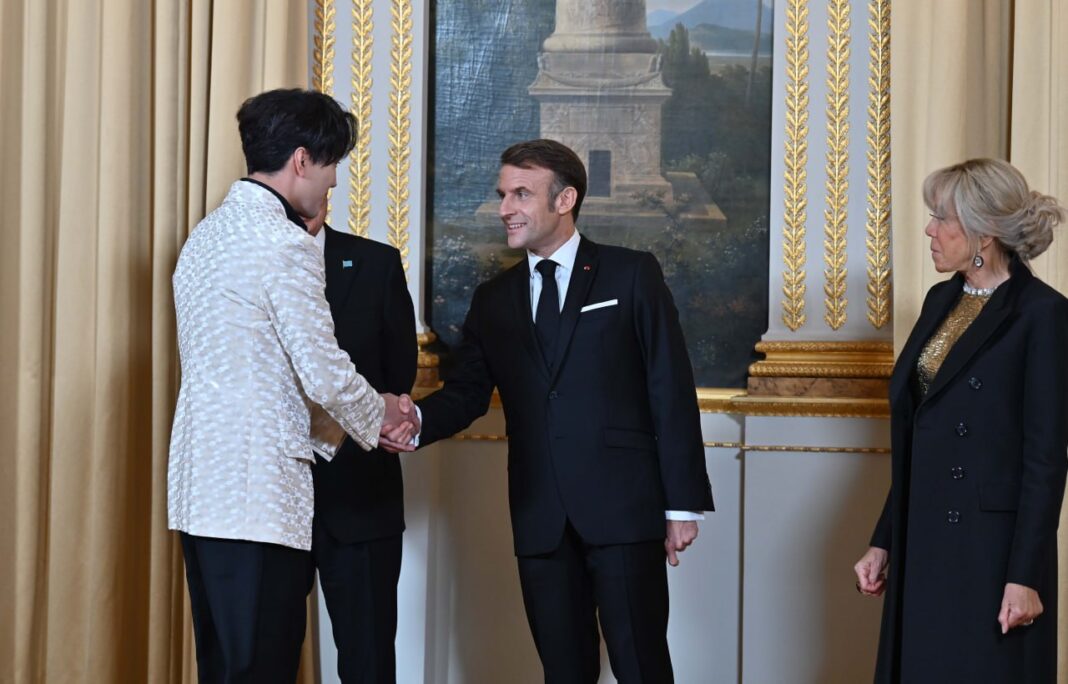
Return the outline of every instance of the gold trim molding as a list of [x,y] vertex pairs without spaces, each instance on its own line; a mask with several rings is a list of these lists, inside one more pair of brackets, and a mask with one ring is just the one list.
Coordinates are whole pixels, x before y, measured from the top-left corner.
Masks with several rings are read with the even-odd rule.
[[372,102],[373,0],[352,0],[351,17],[352,38],[350,71],[351,77],[351,111],[358,121],[357,143],[349,156],[349,213],[348,226],[351,233],[364,237],[368,237],[370,224],[370,154]]
[[784,174],[783,281],[782,321],[792,332],[805,325],[807,187],[808,117],[809,29],[807,0],[788,0],[786,8],[786,73]]
[[332,96],[333,92],[333,68],[335,52],[335,16],[336,12],[334,0],[316,0],[314,27],[315,31],[312,70],[312,88],[317,91]]
[[824,212],[825,311],[824,320],[832,330],[838,330],[845,324],[847,317],[846,282],[849,154],[849,94],[850,22],[851,0],[830,0],[828,7],[827,93],[826,98],[827,107],[826,198],[827,206]]
[[699,409],[702,413],[734,413],[733,400],[741,396],[745,396],[745,390],[740,389],[722,388],[697,388],[697,397]]
[[[890,448],[870,447],[841,447],[819,446],[765,445],[751,445],[738,442],[723,442],[709,441],[702,444],[706,448],[718,448],[735,449],[745,452],[780,453],[828,453],[890,455]],[[460,441],[485,441],[494,442],[507,441],[507,435],[468,433],[460,433],[451,438]]]
[[889,378],[892,372],[894,360],[892,342],[853,341],[837,342],[805,342],[764,341],[756,343],[756,351],[766,354],[764,359],[749,366],[749,375],[755,377],[805,377],[828,378]]
[[826,398],[755,396],[747,395],[733,399],[734,412],[750,416],[834,417],[865,418],[888,418],[890,413],[887,399]]
[[866,244],[867,252],[867,319],[874,328],[880,329],[889,322],[891,314],[890,200],[891,184],[890,131],[890,46],[891,0],[870,0],[869,5],[869,79],[867,136],[868,160]]
[[735,449],[748,452],[767,452],[778,453],[785,452],[808,453],[846,453],[887,455],[891,453],[889,448],[875,447],[841,447],[817,446],[769,445],[752,445],[739,442],[717,442],[713,441],[702,444],[707,448],[720,448]]
[[391,0],[391,13],[390,88],[388,115],[389,125],[388,204],[388,242],[400,251],[403,266],[406,273],[409,267],[409,179],[411,147],[410,142],[410,124],[413,40],[412,0]]
[[[778,397],[749,395],[744,390],[725,388],[698,388],[697,394],[700,413],[712,413],[766,416],[885,418],[889,416],[888,402],[884,399],[828,398],[820,397]],[[434,386],[417,386],[412,393],[414,398],[421,399],[441,387],[440,382]],[[489,407],[500,410],[501,406],[499,395],[495,390]]]

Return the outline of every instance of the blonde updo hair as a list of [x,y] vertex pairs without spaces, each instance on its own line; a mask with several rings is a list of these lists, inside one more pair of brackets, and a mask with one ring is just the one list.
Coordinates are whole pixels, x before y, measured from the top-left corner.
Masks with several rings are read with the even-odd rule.
[[1005,252],[1016,255],[1025,262],[1042,254],[1053,240],[1053,228],[1065,220],[1065,210],[1055,198],[1030,189],[1022,174],[1008,162],[995,159],[971,159],[933,172],[924,180],[923,193],[925,204],[934,212],[942,216],[956,215],[973,251],[977,251],[981,237],[992,237]]

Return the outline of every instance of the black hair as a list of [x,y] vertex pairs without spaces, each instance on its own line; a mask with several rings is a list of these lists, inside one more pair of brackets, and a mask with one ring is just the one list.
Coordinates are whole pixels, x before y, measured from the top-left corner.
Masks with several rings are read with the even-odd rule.
[[315,91],[298,89],[277,89],[262,93],[246,100],[237,112],[240,135],[248,173],[274,173],[281,169],[297,148],[302,147],[307,150],[313,163],[324,165],[335,164],[347,155],[355,145],[358,133],[358,124],[355,117],[330,96]]
[[560,192],[567,187],[574,187],[577,193],[576,201],[571,211],[573,219],[577,221],[580,209],[587,190],[587,180],[585,167],[574,151],[559,142],[547,139],[537,139],[514,144],[501,153],[500,162],[502,166],[508,165],[526,169],[537,168],[547,169],[553,173],[553,183],[550,189],[550,208]]

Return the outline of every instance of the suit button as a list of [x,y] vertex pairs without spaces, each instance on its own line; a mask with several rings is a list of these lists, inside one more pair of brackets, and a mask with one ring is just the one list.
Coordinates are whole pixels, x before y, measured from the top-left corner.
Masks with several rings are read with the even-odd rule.
[[556,390],[550,392],[548,396],[550,400],[554,400],[558,398],[558,394]]
[[973,376],[969,379],[968,383],[970,387],[974,390],[980,390],[983,384],[979,378]]
[[957,480],[963,479],[965,474],[964,468],[960,466],[956,466],[951,468],[951,473],[952,479]]
[[963,421],[957,425],[955,429],[958,436],[963,437],[968,434],[968,427]]
[[956,524],[960,522],[960,512],[955,510],[948,510],[947,513],[947,522],[951,524]]

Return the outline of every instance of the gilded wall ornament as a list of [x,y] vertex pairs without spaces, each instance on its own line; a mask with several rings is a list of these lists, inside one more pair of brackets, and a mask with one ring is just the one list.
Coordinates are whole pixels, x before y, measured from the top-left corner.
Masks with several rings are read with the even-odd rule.
[[806,320],[805,307],[807,192],[808,113],[809,31],[807,0],[788,0],[786,7],[786,73],[784,174],[783,283],[782,321],[790,330],[795,331],[802,327]]
[[372,98],[373,14],[372,0],[352,0],[351,16],[352,28],[351,66],[351,110],[358,122],[359,130],[356,144],[349,157],[349,218],[348,223],[350,232],[363,237],[368,237],[370,222],[370,173],[371,169],[370,154]]
[[390,92],[388,112],[389,130],[388,197],[387,241],[400,251],[403,265],[406,273],[409,266],[409,178],[411,149],[410,126],[413,40],[412,0],[391,0]]
[[828,31],[826,117],[827,146],[826,159],[826,207],[824,213],[825,312],[824,320],[835,331],[846,323],[847,249],[848,222],[849,119],[850,0],[830,0],[828,7]]
[[890,134],[890,0],[870,0],[869,5],[869,64],[867,126],[867,211],[866,233],[867,263],[867,319],[878,330],[888,323],[891,317],[890,197],[891,185]]

